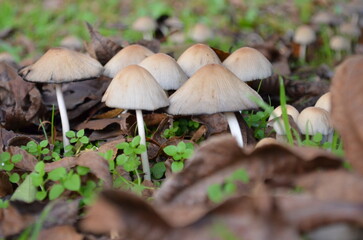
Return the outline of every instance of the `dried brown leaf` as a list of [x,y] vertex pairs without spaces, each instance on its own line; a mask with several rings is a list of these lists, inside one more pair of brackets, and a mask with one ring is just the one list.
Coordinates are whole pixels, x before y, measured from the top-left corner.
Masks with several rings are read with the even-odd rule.
[[51,228],[41,230],[38,240],[46,240],[50,239],[55,240],[80,240],[84,239],[83,235],[77,232],[73,226],[68,225],[64,225],[60,226],[56,226]]
[[306,191],[313,195],[316,199],[320,200],[329,201],[341,201],[353,203],[363,203],[363,179],[360,175],[348,172],[344,170],[337,170],[333,171],[319,171],[304,175],[298,178],[294,181],[296,185],[302,188],[304,192]]
[[228,131],[228,124],[226,119],[222,113],[215,113],[217,114],[203,115],[194,116],[193,115],[192,120],[200,123],[206,125],[208,129],[207,136],[207,137],[211,135],[216,134],[222,133]]
[[[195,240],[212,240],[223,239],[224,233],[239,239],[267,240],[269,239],[292,240],[299,239],[296,232],[289,223],[285,221],[280,211],[276,207],[273,200],[266,195],[268,199],[260,201],[249,197],[240,197],[229,200],[209,211],[205,212],[188,225],[176,227],[170,226],[159,214],[154,208],[140,198],[125,192],[118,192],[109,190],[102,193],[95,205],[91,206],[86,217],[81,223],[82,229],[96,233],[108,233],[117,229],[121,235],[130,240],[139,240],[143,239],[176,240],[188,239]],[[175,214],[178,211],[173,211],[169,212],[169,218],[183,218],[183,214],[189,214],[190,210],[185,209],[187,213]],[[271,203],[266,206],[259,203],[267,201]]]
[[32,224],[34,219],[33,216],[26,214],[21,214],[16,208],[11,205],[7,208],[0,209],[0,237],[4,237],[16,234],[18,233],[27,227],[31,224]]
[[0,172],[0,198],[2,198],[13,193],[13,189],[12,185],[9,180],[9,176],[4,172]]
[[337,67],[335,75],[332,81],[331,92],[332,109],[331,113],[333,125],[341,135],[344,145],[345,152],[347,159],[351,164],[355,170],[362,174],[363,174],[363,162],[362,160],[363,150],[362,146],[363,142],[363,127],[362,123],[363,119],[363,112],[360,110],[363,103],[363,97],[362,93],[363,89],[363,55],[358,55],[349,58]]
[[34,167],[38,161],[35,157],[19,147],[15,146],[9,146],[7,150],[11,155],[17,154],[21,154],[23,156],[21,161],[15,164],[16,167],[24,171],[33,171]]
[[214,183],[223,183],[224,179],[229,176],[237,169],[243,168],[247,171],[252,182],[258,180],[263,181],[283,176],[289,178],[293,178],[300,174],[307,173],[317,169],[335,169],[340,167],[342,163],[340,159],[325,151],[313,148],[306,148],[292,147],[276,144],[266,145],[256,149],[250,148],[239,148],[234,138],[230,135],[225,135],[210,139],[203,144],[188,161],[183,171],[174,175],[165,181],[163,185],[157,193],[154,199],[159,203],[178,204],[193,205],[204,204],[208,202],[207,191],[208,186]]
[[122,47],[111,40],[103,36],[87,22],[86,22],[88,30],[90,34],[92,42],[92,47],[97,58],[102,65],[105,65],[116,53],[122,49]]
[[105,188],[108,188],[112,186],[112,177],[109,171],[109,169],[108,162],[96,152],[94,151],[85,151],[81,153],[77,159],[77,165],[82,166],[88,167],[93,174],[98,178],[102,180]]

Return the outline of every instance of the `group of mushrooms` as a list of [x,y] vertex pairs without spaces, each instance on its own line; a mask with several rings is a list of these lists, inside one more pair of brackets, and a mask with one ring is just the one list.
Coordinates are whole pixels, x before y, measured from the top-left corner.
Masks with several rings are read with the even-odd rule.
[[[69,129],[67,114],[61,89],[61,83],[97,78],[102,74],[113,79],[101,99],[108,107],[135,110],[136,114],[138,129],[142,144],[146,144],[144,125],[142,114],[142,110],[153,111],[160,108],[165,108],[166,112],[173,115],[196,115],[203,114],[224,113],[232,133],[241,147],[243,146],[243,138],[238,122],[234,113],[246,109],[253,109],[258,108],[257,102],[262,100],[258,93],[244,82],[266,78],[272,75],[272,65],[260,52],[253,48],[243,47],[235,51],[222,62],[217,55],[208,45],[198,43],[188,48],[177,60],[163,53],[154,53],[145,47],[136,44],[127,46],[121,50],[103,66],[96,60],[84,54],[64,48],[53,48],[49,50],[37,61],[33,64],[21,69],[19,73],[24,80],[32,82],[51,83],[55,84],[57,99],[61,117],[64,147],[69,144],[66,134]],[[143,169],[146,179],[151,180],[147,151],[141,155]],[[177,90],[168,97],[167,91]]]

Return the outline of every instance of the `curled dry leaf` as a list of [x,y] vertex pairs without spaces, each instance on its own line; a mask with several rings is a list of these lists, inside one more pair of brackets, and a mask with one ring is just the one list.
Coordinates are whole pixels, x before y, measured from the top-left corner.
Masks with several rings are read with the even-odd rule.
[[[288,222],[285,221],[278,208],[274,205],[273,200],[266,200],[271,202],[268,207],[259,205],[262,201],[256,201],[250,197],[241,197],[230,199],[222,204],[207,212],[191,223],[182,227],[174,227],[165,221],[154,208],[140,198],[129,193],[109,190],[103,192],[95,205],[91,206],[86,217],[81,223],[81,228],[87,231],[108,233],[115,229],[119,230],[119,234],[131,240],[139,240],[143,239],[154,240],[180,240],[184,239],[197,240],[213,240],[222,239],[227,235],[239,239],[243,236],[243,239],[266,240],[270,239],[291,240],[299,239],[297,234]],[[183,217],[184,213],[180,215],[172,215],[176,218]]]
[[28,214],[23,214],[19,212],[16,208],[11,205],[9,207],[0,209],[0,237],[2,238],[19,233],[21,231],[32,224],[34,220],[34,217]]
[[105,188],[108,188],[112,186],[112,178],[110,174],[109,169],[108,162],[96,152],[94,151],[84,151],[78,156],[77,161],[77,165],[82,166],[88,167],[93,174],[98,178],[102,180]]
[[284,213],[287,220],[298,228],[299,231],[306,232],[331,224],[344,222],[359,226],[363,229],[363,203],[358,204],[340,201],[325,201],[319,200],[307,194],[298,195],[287,195],[278,198],[278,204]]
[[292,179],[298,175],[310,172],[316,169],[335,169],[341,166],[342,160],[323,150],[312,148],[306,148],[292,147],[276,144],[269,144],[256,149],[248,148],[243,149],[239,148],[235,139],[230,135],[225,135],[212,138],[208,140],[197,150],[192,158],[187,163],[184,170],[174,175],[165,181],[163,185],[155,195],[156,202],[160,204],[182,204],[190,206],[204,204],[209,201],[207,197],[207,189],[211,184],[218,183],[223,183],[225,178],[229,176],[236,170],[242,168],[248,172],[251,181],[263,181],[283,176]]
[[91,37],[91,42],[92,40],[91,47],[89,44],[87,50],[91,56],[96,57],[97,60],[103,65],[105,65],[116,53],[122,49],[122,47],[111,40],[103,36],[87,22],[86,23],[87,27]]
[[18,75],[16,70],[5,63],[1,63],[0,66],[0,108],[4,115],[1,120],[4,124],[4,127],[8,129],[21,129],[39,123],[39,118],[42,114],[43,106],[40,96],[40,93],[33,83],[26,82]]
[[308,192],[314,196],[317,200],[332,201],[341,201],[353,203],[363,203],[363,179],[360,175],[345,171],[346,170],[334,170],[330,171],[320,171],[307,174],[302,176],[298,178],[294,181],[297,186],[301,187],[304,191]]
[[35,156],[20,148],[21,147],[13,146],[9,146],[7,150],[11,155],[17,154],[21,154],[22,156],[22,160],[19,162],[15,163],[15,166],[20,169],[24,171],[33,171],[34,167],[38,161],[35,157]]
[[84,239],[83,235],[77,232],[75,228],[73,226],[67,225],[63,225],[61,226],[57,226],[50,228],[44,229],[41,231],[38,239],[41,240],[46,240],[50,239],[55,240],[80,240]]
[[358,55],[349,58],[337,67],[335,75],[332,80],[331,93],[332,108],[331,113],[333,125],[341,135],[344,145],[345,152],[347,159],[351,164],[355,170],[362,174],[363,174],[363,163],[362,159],[363,151],[362,144],[363,146],[363,127],[362,123],[363,119],[363,112],[360,110],[363,103],[363,67],[362,69],[363,61],[363,55]]

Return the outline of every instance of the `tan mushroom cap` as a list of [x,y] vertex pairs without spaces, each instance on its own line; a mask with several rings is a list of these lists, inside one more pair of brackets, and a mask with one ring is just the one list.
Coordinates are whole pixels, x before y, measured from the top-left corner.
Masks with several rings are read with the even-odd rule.
[[342,36],[336,35],[337,36],[333,36],[330,40],[330,45],[331,49],[336,50],[334,51],[338,51],[349,50],[350,48],[350,44],[349,40]]
[[151,74],[161,86],[165,90],[175,90],[179,88],[183,84],[187,81],[188,78],[184,72],[174,59],[168,55],[163,53],[158,53],[145,58],[139,65],[143,67],[151,73]]
[[[279,106],[275,108],[271,114],[268,120],[272,122],[267,124],[273,127],[275,131],[278,135],[286,135],[286,130],[285,132],[284,124],[281,118],[282,112],[281,106]],[[287,114],[291,116],[294,121],[297,122],[297,121],[299,114],[298,110],[294,107],[292,105],[286,104],[286,108]]]
[[112,80],[103,97],[102,100],[108,107],[139,110],[147,110],[151,111],[159,108],[168,106],[169,104],[168,97],[162,88],[148,71],[142,67],[137,65],[130,65],[121,70]]
[[302,25],[297,28],[294,35],[294,42],[299,43],[297,44],[307,45],[315,41],[316,37],[316,35],[314,31],[310,26],[306,25]]
[[85,80],[98,77],[102,73],[103,69],[102,65],[96,60],[82,53],[77,52],[64,48],[51,48],[37,61],[33,64],[26,67],[20,70],[19,73],[23,78],[25,80],[30,82],[51,83],[61,83]]
[[315,105],[315,107],[318,107],[323,109],[329,112],[330,112],[331,108],[331,93],[329,92],[327,92],[318,99]]
[[253,48],[247,47],[242,47],[235,51],[223,61],[223,65],[236,75],[239,78],[244,81],[250,81],[258,79],[263,79],[272,76],[272,66],[268,59],[261,53],[257,50]]
[[153,18],[146,16],[145,17],[141,17],[137,19],[136,20],[133,24],[132,27],[133,30],[141,32],[146,32],[153,31],[155,30],[157,26],[156,22]]
[[221,62],[216,53],[208,46],[204,44],[195,44],[190,47],[184,51],[180,57],[178,58],[177,62],[186,74],[189,77],[193,75],[197,70],[204,66],[208,64],[221,64]]
[[206,25],[202,23],[197,23],[191,30],[190,35],[191,39],[196,42],[204,42],[211,38],[213,34],[212,30]]
[[248,109],[259,108],[255,101],[250,98],[254,98],[262,100],[258,93],[251,88],[245,83],[239,79],[231,72],[220,64],[208,64],[200,69],[180,88],[176,92],[169,97],[170,105],[167,111],[171,114],[176,115],[211,114],[219,112],[230,112]]
[[330,134],[333,130],[329,114],[327,111],[321,108],[315,107],[308,107],[303,110],[299,115],[298,119],[297,120],[297,124],[301,132],[301,133],[305,134],[314,135],[318,133],[320,133],[324,135],[326,135]]
[[263,147],[264,146],[274,144],[280,144],[275,138],[268,137],[261,139],[255,146],[255,148]]
[[133,44],[126,47],[121,50],[114,56],[109,60],[105,66],[105,68],[104,75],[112,78],[115,77],[118,72],[129,65],[138,64],[147,57],[153,55],[154,53],[150,50],[147,48],[137,44]]

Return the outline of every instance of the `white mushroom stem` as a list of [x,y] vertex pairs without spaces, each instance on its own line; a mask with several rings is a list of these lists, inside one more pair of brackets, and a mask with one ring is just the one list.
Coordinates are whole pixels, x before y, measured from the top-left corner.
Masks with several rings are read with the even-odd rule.
[[63,144],[64,148],[70,144],[68,139],[66,136],[66,131],[67,133],[70,129],[68,117],[66,107],[64,100],[63,93],[62,94],[61,84],[56,84],[55,88],[56,90],[56,94],[58,106],[61,118],[62,130],[63,140]]
[[303,44],[300,45],[299,54],[299,58],[301,61],[305,61],[306,55],[306,51],[307,45]]
[[[138,128],[138,133],[141,139],[140,143],[145,145],[146,147],[146,139],[145,134],[144,123],[142,114],[142,110],[136,110],[136,116]],[[147,152],[147,149],[145,152],[141,153],[141,156],[143,171],[145,174],[144,180],[151,180],[150,170]]]
[[242,147],[243,147],[243,139],[239,124],[235,115],[233,112],[226,112],[224,114],[228,122],[229,127],[232,135],[236,138],[237,141],[239,146]]

